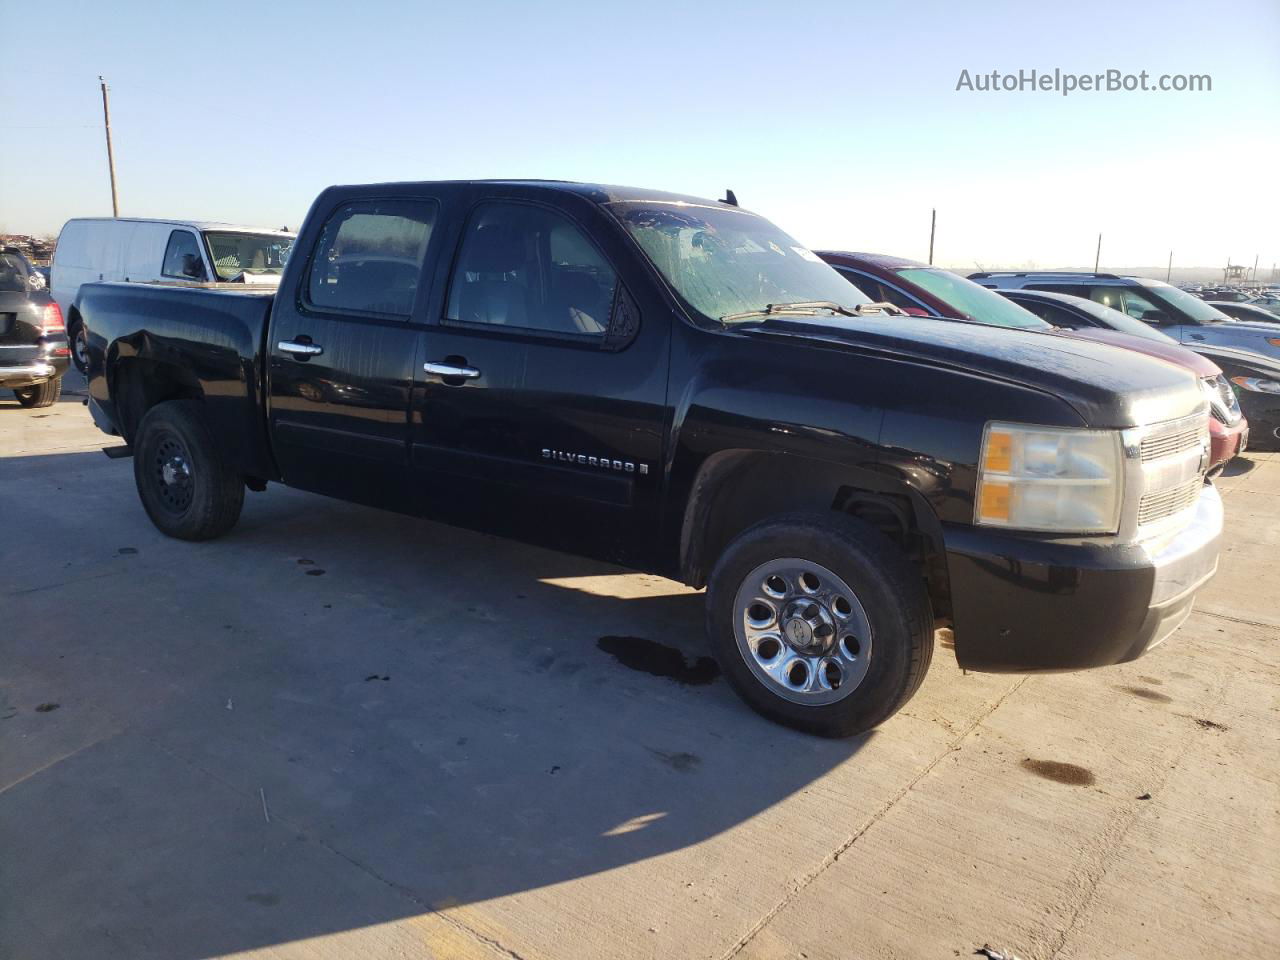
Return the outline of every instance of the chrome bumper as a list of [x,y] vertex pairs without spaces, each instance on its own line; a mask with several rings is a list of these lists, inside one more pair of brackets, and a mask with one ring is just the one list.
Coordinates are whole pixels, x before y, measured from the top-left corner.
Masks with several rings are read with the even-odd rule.
[[1151,553],[1150,561],[1155,573],[1148,622],[1151,632],[1148,649],[1168,638],[1190,614],[1196,592],[1217,572],[1224,518],[1221,496],[1211,484],[1206,484],[1200,496],[1190,523]]
[[38,361],[15,365],[0,365],[0,386],[24,386],[47,379],[55,375],[56,369],[52,363]]

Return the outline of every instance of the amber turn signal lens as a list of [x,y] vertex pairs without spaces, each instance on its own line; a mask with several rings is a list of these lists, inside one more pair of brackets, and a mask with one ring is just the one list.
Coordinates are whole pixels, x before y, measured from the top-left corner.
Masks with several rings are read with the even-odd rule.
[[1013,437],[1008,433],[992,431],[987,436],[983,466],[984,471],[998,473],[1010,473],[1012,465]]
[[1012,492],[1012,487],[1008,484],[996,483],[987,480],[982,487],[980,509],[980,518],[989,521],[1007,521],[1010,516],[1010,508]]

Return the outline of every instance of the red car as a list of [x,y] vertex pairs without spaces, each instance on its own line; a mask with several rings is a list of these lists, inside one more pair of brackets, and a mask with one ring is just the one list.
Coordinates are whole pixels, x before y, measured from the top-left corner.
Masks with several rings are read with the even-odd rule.
[[1043,331],[1047,333],[1109,343],[1155,357],[1191,370],[1203,383],[1210,400],[1211,475],[1220,471],[1230,459],[1245,451],[1249,425],[1240,413],[1238,403],[1220,368],[1209,359],[1174,343],[1096,327],[1069,330],[1057,327],[992,290],[946,270],[899,257],[876,254],[816,250],[816,254],[875,302],[888,302],[908,314]]

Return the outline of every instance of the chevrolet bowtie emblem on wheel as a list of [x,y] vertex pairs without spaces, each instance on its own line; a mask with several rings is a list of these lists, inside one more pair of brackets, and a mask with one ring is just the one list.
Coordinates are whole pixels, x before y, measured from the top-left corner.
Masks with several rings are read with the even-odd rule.
[[649,465],[605,457],[600,457],[545,448],[540,451],[542,459],[553,460],[568,463],[574,463],[613,471],[645,475],[649,474]]

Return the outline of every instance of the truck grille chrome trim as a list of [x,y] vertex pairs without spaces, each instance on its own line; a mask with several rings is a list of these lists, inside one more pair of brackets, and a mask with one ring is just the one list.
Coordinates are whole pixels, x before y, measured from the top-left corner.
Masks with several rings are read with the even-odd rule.
[[1141,443],[1141,461],[1145,463],[1181,453],[1199,446],[1204,432],[1204,424],[1197,424],[1172,433],[1146,437]]
[[1121,513],[1120,535],[1128,540],[1148,542],[1161,541],[1184,527],[1194,515],[1209,464],[1210,444],[1209,435],[1210,405],[1207,401],[1196,414],[1128,429],[1122,432],[1126,461],[1126,484],[1125,503]]
[[1168,518],[1193,507],[1198,499],[1203,482],[1202,478],[1196,477],[1176,487],[1144,495],[1140,500],[1138,512],[1138,525],[1142,526]]

